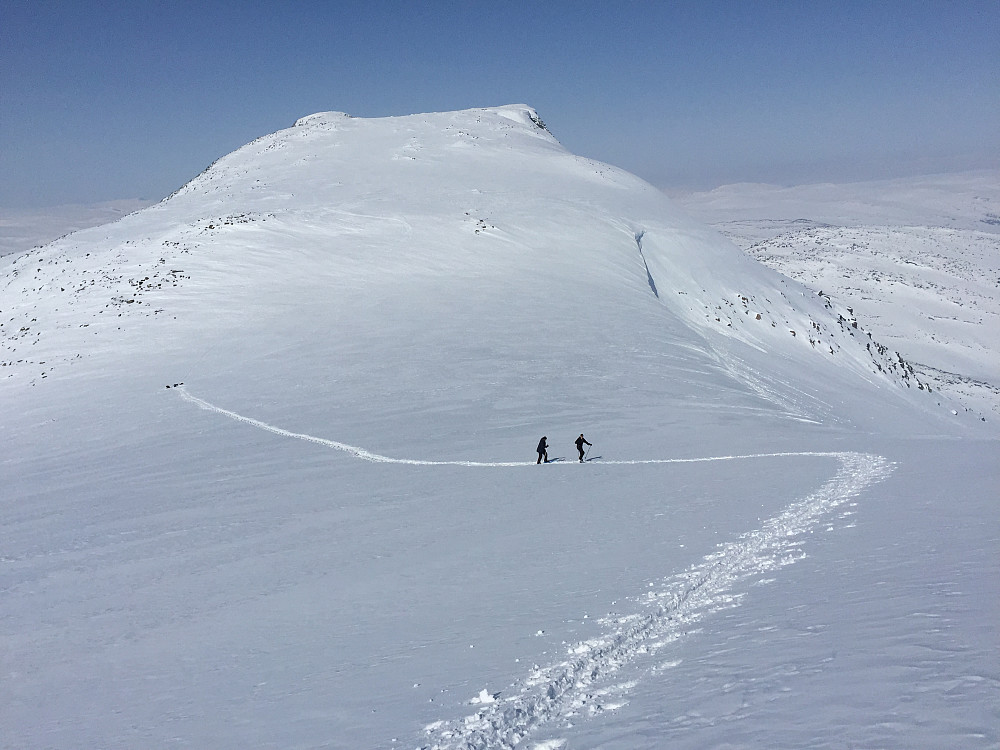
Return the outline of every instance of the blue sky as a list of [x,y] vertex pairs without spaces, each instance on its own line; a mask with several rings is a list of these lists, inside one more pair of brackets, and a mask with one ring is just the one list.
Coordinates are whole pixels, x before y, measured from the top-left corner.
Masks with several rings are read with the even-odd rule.
[[745,180],[784,183],[858,180],[1000,166],[1000,4],[999,0],[731,2],[475,2],[212,2],[15,2],[0,0],[0,206],[26,207],[132,198],[160,199],[234,148],[316,111],[335,110],[371,117],[525,102],[533,106],[568,149],[627,169],[662,187],[708,187]]

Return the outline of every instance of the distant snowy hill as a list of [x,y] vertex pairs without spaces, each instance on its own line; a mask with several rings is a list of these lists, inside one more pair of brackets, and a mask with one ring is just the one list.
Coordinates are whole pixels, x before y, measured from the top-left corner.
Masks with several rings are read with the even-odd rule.
[[74,231],[108,223],[132,212],[148,206],[152,202],[134,199],[104,202],[92,205],[64,205],[34,209],[16,209],[0,207],[0,256],[18,254],[52,241]]
[[[0,725],[4,747],[270,747],[579,748],[995,746],[995,578],[985,574],[996,546],[997,422],[957,404],[831,292],[822,294],[760,263],[632,174],[567,152],[529,106],[513,106],[375,119],[320,112],[226,155],[163,202],[0,262],[0,640]],[[544,434],[551,463],[538,466],[535,446]],[[591,443],[581,462],[573,441],[583,432]]]
[[1000,234],[1000,169],[867,182],[838,184],[826,183],[784,187],[766,184],[744,183],[723,186],[707,192],[678,192],[672,197],[694,216],[723,229],[727,235],[741,239],[737,244],[765,239],[811,224],[852,227],[867,226],[929,226]]
[[904,355],[924,378],[974,411],[1000,418],[1000,248],[1000,172],[990,171],[845,185],[812,185],[784,188],[766,185],[732,185],[709,192],[675,196],[688,211],[716,227],[763,263],[826,294],[840,307],[847,307],[883,342]]

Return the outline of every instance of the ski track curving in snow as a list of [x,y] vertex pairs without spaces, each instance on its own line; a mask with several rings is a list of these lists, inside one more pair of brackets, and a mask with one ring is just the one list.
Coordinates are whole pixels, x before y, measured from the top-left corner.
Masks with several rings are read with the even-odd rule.
[[[217,406],[188,392],[179,385],[177,389],[182,398],[200,408],[281,436],[319,444],[344,452],[368,462],[425,466],[506,467],[535,466],[535,461],[488,462],[453,460],[443,461],[397,458],[377,454],[360,447],[303,433],[294,432],[270,424]],[[702,457],[623,460],[600,460],[601,465],[610,465],[691,463],[780,457],[838,457],[845,454],[837,452],[774,452],[764,453]],[[552,464],[573,465],[576,461],[551,461]]]
[[605,632],[599,637],[570,646],[565,659],[541,668],[536,666],[529,675],[498,694],[490,694],[485,706],[461,720],[437,722],[426,727],[422,750],[512,750],[542,726],[588,718],[627,704],[626,694],[638,684],[638,678],[658,673],[677,664],[670,661],[631,671],[629,680],[617,675],[626,666],[644,657],[655,656],[660,649],[690,632],[693,623],[720,609],[737,606],[750,578],[795,562],[801,558],[801,537],[832,511],[860,493],[864,488],[887,477],[894,466],[881,456],[847,452],[835,454],[839,462],[838,472],[817,491],[791,505],[756,530],[745,533],[735,541],[724,544],[689,569],[666,580],[662,588],[639,599],[636,613],[604,619]]
[[[749,586],[747,580],[790,564],[801,558],[802,537],[838,507],[850,501],[869,486],[886,478],[895,466],[882,456],[855,452],[780,452],[709,457],[606,461],[601,464],[658,464],[737,460],[773,457],[827,457],[837,459],[838,471],[816,491],[795,502],[760,527],[726,543],[683,572],[674,575],[636,601],[634,613],[603,619],[604,632],[599,637],[569,646],[566,658],[546,666],[535,666],[530,674],[498,693],[483,692],[469,702],[479,706],[475,713],[458,720],[436,722],[424,728],[423,750],[512,750],[542,726],[594,716],[627,704],[626,695],[642,676],[649,676],[672,666],[671,662],[638,668],[629,679],[615,678],[628,664],[656,655],[660,649],[690,633],[693,624],[718,610],[738,605]],[[216,406],[177,387],[182,398],[199,407],[284,437],[303,440],[343,451],[370,462],[432,466],[509,467],[536,465],[532,462],[433,461],[392,458],[328,439],[292,432]]]

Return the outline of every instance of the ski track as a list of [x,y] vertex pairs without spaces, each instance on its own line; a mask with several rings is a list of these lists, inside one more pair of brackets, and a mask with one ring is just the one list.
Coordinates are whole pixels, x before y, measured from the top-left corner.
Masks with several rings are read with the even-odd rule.
[[[481,705],[475,713],[458,720],[436,722],[425,727],[421,750],[513,750],[543,725],[572,722],[625,706],[627,693],[637,684],[636,678],[615,683],[615,677],[624,667],[645,657],[647,661],[663,647],[685,636],[696,622],[721,609],[737,606],[749,586],[748,579],[791,564],[802,557],[802,537],[832,512],[889,475],[895,466],[882,456],[854,452],[785,452],[711,457],[605,461],[601,464],[669,464],[779,457],[831,457],[838,461],[836,474],[813,493],[797,501],[756,529],[726,543],[686,570],[664,580],[659,590],[652,590],[636,601],[635,613],[603,619],[603,635],[568,647],[566,658],[544,667],[535,665],[530,674],[501,691],[476,702]],[[372,462],[429,466],[508,467],[537,465],[533,462],[430,461],[392,458],[328,439],[288,431],[213,405],[180,389],[180,396],[199,407],[276,434],[324,445]],[[639,668],[639,677],[657,674],[676,664],[670,661]]]
[[742,534],[736,541],[723,544],[691,568],[666,580],[664,587],[639,599],[635,614],[604,619],[605,634],[569,647],[566,659],[545,667],[535,667],[529,676],[505,689],[493,702],[461,720],[437,722],[426,727],[422,750],[512,750],[543,725],[565,725],[625,706],[627,693],[638,684],[637,677],[657,675],[678,663],[669,661],[635,669],[628,680],[616,676],[624,667],[645,657],[650,660],[659,650],[689,633],[694,623],[719,610],[738,605],[749,584],[746,580],[800,560],[802,537],[833,510],[858,495],[863,489],[887,477],[894,465],[879,455],[846,452],[835,454],[840,464],[836,475],[815,492],[787,507],[782,513],[764,522],[759,529]]
[[[453,460],[443,461],[397,458],[377,454],[360,447],[303,433],[296,433],[232,411],[224,409],[189,393],[181,385],[177,389],[182,398],[204,410],[213,412],[277,435],[319,444],[344,452],[368,462],[424,466],[507,467],[536,466],[536,461],[486,462]],[[781,457],[838,457],[844,454],[837,452],[775,452],[767,453],[685,458],[621,460],[599,460],[600,465],[625,465],[691,463]],[[574,459],[563,461],[550,461],[551,464],[572,465],[579,463]]]

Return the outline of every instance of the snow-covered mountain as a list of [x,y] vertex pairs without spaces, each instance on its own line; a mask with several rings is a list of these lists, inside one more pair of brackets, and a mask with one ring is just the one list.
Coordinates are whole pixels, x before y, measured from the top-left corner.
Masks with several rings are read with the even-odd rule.
[[[82,232],[13,261],[7,273],[5,295],[11,302],[2,338],[9,378],[55,378],[96,347],[126,357],[122,345],[136,333],[128,358],[163,351],[162,337],[183,347],[222,338],[253,339],[257,325],[266,336],[276,318],[292,318],[281,337],[326,358],[326,348],[379,340],[436,351],[442,360],[423,354],[420,377],[472,385],[486,339],[494,350],[488,360],[521,361],[530,350],[566,351],[567,371],[588,352],[615,350],[630,338],[683,336],[711,365],[749,386],[756,394],[812,419],[833,412],[825,402],[758,373],[753,352],[794,362],[861,395],[866,387],[925,389],[904,361],[866,336],[822,299],[755,263],[712,232],[682,217],[659,192],[624,172],[566,153],[528,107],[363,121],[332,112],[301,119],[294,128],[259,139],[219,161],[164,202],[106,227]],[[355,353],[335,359],[356,376],[368,378],[376,364]],[[400,368],[414,368],[414,358],[405,351]],[[310,326],[303,336],[287,336],[297,326]],[[379,363],[384,361],[379,347],[367,346]],[[311,332],[329,342],[319,348]]]
[[1000,299],[1000,173],[996,170],[847,185],[811,185],[783,188],[766,185],[732,185],[712,191],[676,196],[686,209],[717,228],[763,263],[824,293],[868,327],[879,340],[902,353],[923,379],[975,412],[1000,419]]
[[[966,746],[988,747],[991,677],[965,678],[991,651],[981,616],[995,599],[977,574],[997,536],[996,523],[981,523],[997,468],[994,423],[959,408],[828,298],[758,263],[631,174],[566,152],[529,106],[515,106],[368,120],[322,112],[238,149],[157,205],[0,263],[0,383],[4,546],[0,724],[10,747],[521,747],[802,746],[836,728],[839,742],[909,748],[915,740],[981,736]],[[948,507],[948,519],[978,519],[950,535],[932,520],[966,474],[963,501]],[[933,559],[910,557],[933,527],[948,552]],[[934,715],[919,726],[883,729],[898,711]],[[948,655],[915,661],[912,652],[942,638]],[[949,599],[925,600],[929,564]],[[941,621],[934,632],[907,618],[914,607]],[[536,466],[535,444],[547,435],[553,465]],[[581,467],[572,442],[581,432],[594,444]],[[736,665],[726,640],[743,641],[750,662]],[[906,675],[930,665],[932,670],[918,695]],[[875,600],[864,581],[873,574],[892,586]],[[915,491],[926,520],[901,517]],[[866,699],[839,700],[847,684],[866,685]],[[943,693],[962,703],[959,716],[938,706]],[[887,550],[883,534],[912,528]],[[873,663],[889,642],[907,647]]]

